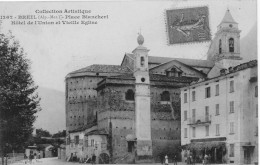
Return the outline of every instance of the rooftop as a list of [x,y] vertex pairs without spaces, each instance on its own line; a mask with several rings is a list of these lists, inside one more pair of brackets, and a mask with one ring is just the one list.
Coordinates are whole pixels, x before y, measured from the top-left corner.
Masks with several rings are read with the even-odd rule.
[[212,68],[214,66],[214,62],[213,61],[205,60],[190,59],[180,58],[161,57],[155,56],[148,56],[148,59],[149,63],[161,64],[164,63],[174,60],[178,61],[187,65],[194,67],[203,67]]
[[82,68],[78,70],[71,72],[67,75],[67,77],[79,74],[80,73],[92,72],[95,73],[128,73],[132,71],[126,67],[118,65],[104,65],[98,64],[94,64],[89,66],[88,66],[84,68]]
[[198,79],[198,81],[195,81],[191,83],[191,85],[184,87],[182,88],[186,88],[191,86],[201,84],[199,83],[204,83],[208,81],[212,81],[212,80],[220,78],[230,74],[244,70],[250,68],[256,67],[257,65],[257,60],[253,60],[245,63],[243,63],[234,67],[228,72],[222,75],[208,79]]
[[[159,64],[165,63],[173,60],[176,60],[187,65],[194,67],[201,67],[212,68],[214,66],[214,62],[209,60],[203,60],[193,59],[177,58],[166,57],[152,56],[148,56],[148,63]],[[134,59],[134,55],[129,53],[126,53],[126,55],[133,59]]]
[[[199,78],[183,77],[169,77],[165,75],[155,74],[150,74],[150,81],[163,81],[180,82],[190,82],[195,80]],[[106,77],[106,79],[119,79],[126,80],[126,79],[130,80],[134,80],[135,78],[133,74],[126,74],[117,76]]]
[[235,22],[235,21],[232,16],[229,10],[230,9],[228,9],[225,14],[224,18],[222,19],[221,23],[236,23],[237,24],[237,22]]

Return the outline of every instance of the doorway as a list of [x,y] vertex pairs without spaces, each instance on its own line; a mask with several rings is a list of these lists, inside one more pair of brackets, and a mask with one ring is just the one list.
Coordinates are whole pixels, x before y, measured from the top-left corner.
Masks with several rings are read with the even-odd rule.
[[251,153],[252,149],[251,151],[250,147],[244,147],[244,163],[247,164],[251,164]]

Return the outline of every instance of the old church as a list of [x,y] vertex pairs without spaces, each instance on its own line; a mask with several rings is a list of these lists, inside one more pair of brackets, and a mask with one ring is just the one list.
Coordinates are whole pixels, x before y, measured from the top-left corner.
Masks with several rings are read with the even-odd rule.
[[[181,157],[181,139],[180,88],[188,85],[192,82],[207,78],[208,74],[215,71],[215,52],[226,52],[225,44],[232,43],[233,51],[239,55],[239,36],[232,29],[236,27],[223,27],[229,29],[225,33],[226,35],[219,34],[212,42],[209,51],[208,60],[200,60],[169,57],[163,57],[149,56],[149,50],[145,46],[144,38],[140,33],[137,39],[137,47],[133,49],[132,53],[128,53],[123,56],[121,65],[101,65],[95,64],[69,73],[66,77],[66,127],[67,131],[66,150],[66,154],[68,158],[76,158],[80,160],[87,160],[95,154],[98,163],[127,163],[160,162],[167,153],[170,161],[175,154],[180,161]],[[231,17],[227,13],[223,20],[230,21]],[[233,41],[227,40],[227,35],[231,37]]]

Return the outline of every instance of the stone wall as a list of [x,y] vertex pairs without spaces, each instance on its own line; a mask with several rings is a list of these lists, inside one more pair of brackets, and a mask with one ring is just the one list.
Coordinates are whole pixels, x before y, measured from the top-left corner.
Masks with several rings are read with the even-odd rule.
[[68,131],[76,129],[94,121],[93,119],[95,118],[95,114],[94,110],[96,106],[97,93],[95,89],[97,85],[97,83],[103,79],[102,77],[90,77],[84,76],[86,77],[74,77],[66,79],[67,86],[66,113],[66,126]]
[[[134,123],[135,115],[135,101],[130,101],[125,99],[125,94],[129,88],[135,91],[134,85],[114,86],[109,85],[104,88],[98,91],[98,125],[99,129],[104,129],[108,130],[110,120],[112,123],[112,134],[113,160],[115,161],[123,157],[128,154],[128,146],[126,138],[127,134],[131,134],[135,135],[135,121]],[[180,106],[180,91],[174,88],[170,88],[151,87],[151,117],[152,121],[151,124],[153,152],[154,161],[158,162],[160,161],[159,157],[161,154],[170,153],[169,157],[172,157],[176,150],[176,149],[180,147],[180,122],[179,118]],[[161,94],[165,91],[169,91],[170,95],[170,101],[166,102],[161,100]]]
[[84,126],[84,125],[91,124],[96,121],[95,120],[96,116],[97,100],[97,93],[96,89],[98,82],[100,82],[104,77],[111,76],[120,75],[117,73],[98,73],[91,72],[87,73],[83,73],[85,74],[83,76],[75,77],[70,77],[66,78],[66,127],[68,131],[78,129]]
[[114,87],[110,86],[99,91],[98,92],[98,125],[99,129],[104,129],[108,130],[110,120],[112,123],[112,148],[113,161],[123,157],[128,153],[127,146],[126,136],[129,134],[134,134],[135,130],[134,129],[134,101],[129,101],[125,100],[125,94],[129,88],[130,89],[134,90],[133,86],[118,86]]

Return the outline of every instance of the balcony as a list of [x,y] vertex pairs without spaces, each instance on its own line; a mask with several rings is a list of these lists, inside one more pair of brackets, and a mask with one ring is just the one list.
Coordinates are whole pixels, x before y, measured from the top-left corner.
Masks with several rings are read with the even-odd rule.
[[194,118],[189,118],[188,121],[188,125],[195,126],[206,126],[211,124],[211,115],[207,115],[209,116],[198,116],[197,118],[197,116]]

